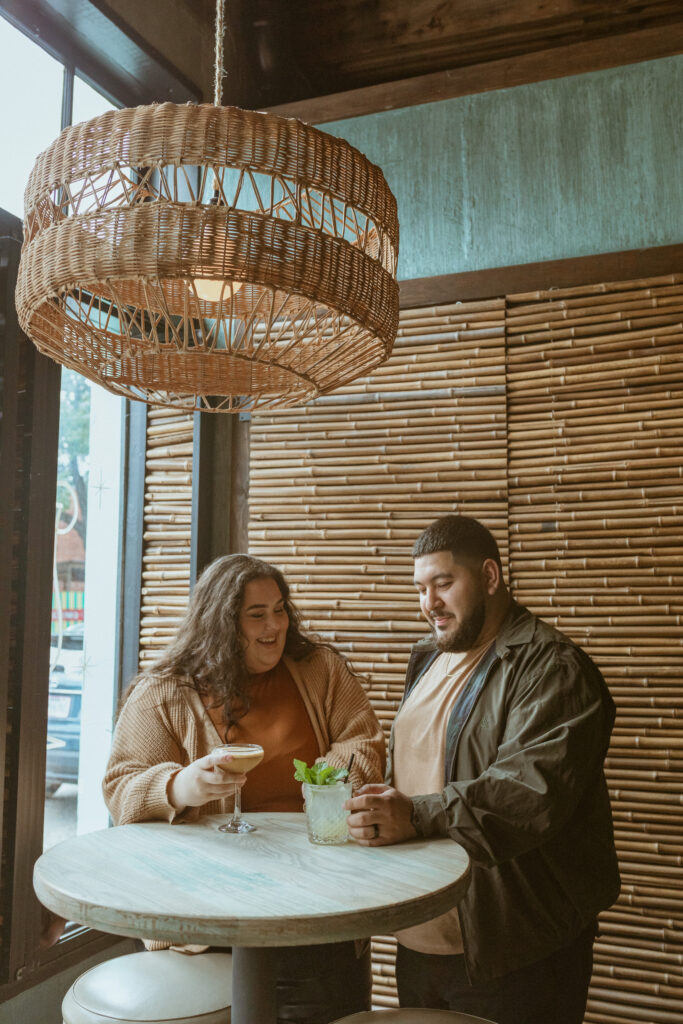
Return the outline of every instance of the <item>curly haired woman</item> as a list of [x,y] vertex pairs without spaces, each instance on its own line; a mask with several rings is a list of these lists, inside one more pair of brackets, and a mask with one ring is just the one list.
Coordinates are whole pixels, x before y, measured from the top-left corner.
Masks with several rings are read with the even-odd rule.
[[[244,785],[246,776],[230,773],[229,755],[222,755],[222,770],[216,770],[215,746],[227,743],[258,743],[265,751],[263,762],[251,771],[241,797],[244,811],[302,811],[301,787],[293,779],[292,758],[311,762],[322,757],[334,767],[346,767],[353,756],[351,779],[355,787],[383,779],[384,737],[360,682],[336,650],[304,634],[283,573],[274,566],[245,554],[219,557],[201,574],[173,641],[152,668],[135,680],[124,700],[115,729],[111,754],[103,785],[105,800],[116,824],[154,820],[189,821],[203,814],[227,813],[231,809],[235,785]],[[278,987],[278,1020],[303,1024],[322,1024],[370,1007],[370,967],[368,950],[347,942],[324,947],[324,956],[316,956],[313,947],[283,949],[279,954]]]

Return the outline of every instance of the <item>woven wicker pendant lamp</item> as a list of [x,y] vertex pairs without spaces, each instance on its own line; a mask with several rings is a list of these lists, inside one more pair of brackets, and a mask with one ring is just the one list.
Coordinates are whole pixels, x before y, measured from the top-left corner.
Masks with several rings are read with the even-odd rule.
[[37,160],[26,187],[24,235],[17,290],[17,308],[22,328],[43,353],[120,395],[163,406],[218,412],[297,405],[364,375],[390,355],[398,324],[398,227],[396,203],[380,169],[349,144],[301,122],[221,105],[223,0],[217,0],[215,103],[196,106],[165,103],[113,111],[66,129]]

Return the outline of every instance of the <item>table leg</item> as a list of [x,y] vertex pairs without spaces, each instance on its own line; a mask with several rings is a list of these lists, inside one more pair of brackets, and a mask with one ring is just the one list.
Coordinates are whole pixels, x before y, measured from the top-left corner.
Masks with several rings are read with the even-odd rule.
[[231,1024],[276,1024],[276,991],[275,950],[261,947],[232,947],[232,997]]

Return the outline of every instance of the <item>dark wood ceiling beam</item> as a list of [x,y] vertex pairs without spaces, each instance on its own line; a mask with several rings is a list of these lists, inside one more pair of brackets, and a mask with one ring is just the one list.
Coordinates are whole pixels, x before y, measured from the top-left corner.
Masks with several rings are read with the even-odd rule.
[[553,288],[579,286],[615,281],[657,277],[683,272],[683,244],[630,250],[472,271],[401,281],[399,287],[400,308],[404,309],[445,304],[457,301],[471,301],[527,292],[546,291]]
[[516,0],[513,4],[490,0],[378,0],[370,5],[363,0],[324,0],[318,3],[315,30],[317,46],[306,45],[311,41],[310,23],[298,18],[301,58],[309,75],[319,83],[341,81],[346,89],[437,71],[584,41],[593,38],[642,30],[681,20],[681,0],[571,0],[555,0],[550,6],[534,0]]
[[320,124],[390,110],[579,74],[675,55],[683,53],[683,19],[678,23],[563,46],[416,77],[269,107],[272,113],[297,118],[312,124]]
[[200,87],[189,80],[160,53],[138,35],[104,3],[91,0],[0,0],[0,10],[9,20],[57,58],[70,65],[114,102],[130,106],[158,101],[169,100],[180,103],[200,99]]

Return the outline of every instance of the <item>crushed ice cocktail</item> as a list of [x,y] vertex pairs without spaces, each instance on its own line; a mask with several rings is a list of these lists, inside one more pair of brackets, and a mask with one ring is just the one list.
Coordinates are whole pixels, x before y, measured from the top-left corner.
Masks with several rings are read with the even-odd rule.
[[347,819],[349,811],[344,809],[344,802],[352,797],[352,787],[350,782],[338,781],[332,784],[315,785],[307,782],[303,783],[308,837],[311,842],[318,845],[340,845],[348,841],[349,835]]

